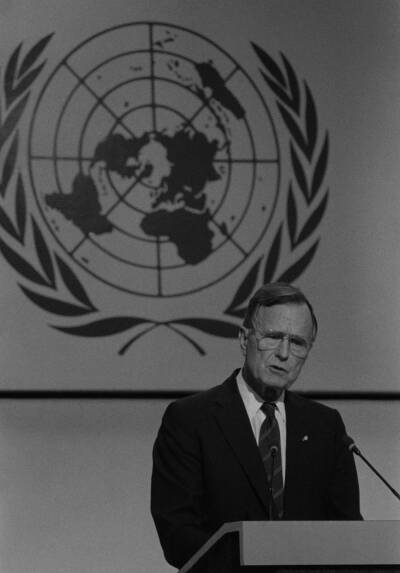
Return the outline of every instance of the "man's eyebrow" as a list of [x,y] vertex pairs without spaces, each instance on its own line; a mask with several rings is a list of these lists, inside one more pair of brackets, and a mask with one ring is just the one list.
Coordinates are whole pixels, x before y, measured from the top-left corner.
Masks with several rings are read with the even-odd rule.
[[275,330],[269,329],[264,330],[260,333],[263,335],[276,335],[283,336],[283,337],[287,336],[291,339],[296,340],[303,341],[307,343],[307,339],[301,335],[288,333],[284,331]]
[[284,331],[272,329],[266,329],[262,331],[264,332],[262,333],[267,334],[279,334],[285,336],[289,334],[289,335],[291,334],[287,333]]

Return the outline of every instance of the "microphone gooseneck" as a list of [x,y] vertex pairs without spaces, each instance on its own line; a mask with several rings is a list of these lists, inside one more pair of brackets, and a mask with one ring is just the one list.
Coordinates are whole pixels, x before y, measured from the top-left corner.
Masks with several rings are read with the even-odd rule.
[[356,445],[353,439],[350,436],[346,435],[343,437],[343,441],[348,450],[362,459],[366,464],[377,476],[395,496],[400,501],[400,495],[387,481],[365,457]]
[[278,448],[276,445],[272,445],[270,449],[271,459],[271,471],[269,485],[269,520],[275,520],[274,513],[274,509],[273,488],[273,479],[274,475],[275,463],[276,456],[278,452]]

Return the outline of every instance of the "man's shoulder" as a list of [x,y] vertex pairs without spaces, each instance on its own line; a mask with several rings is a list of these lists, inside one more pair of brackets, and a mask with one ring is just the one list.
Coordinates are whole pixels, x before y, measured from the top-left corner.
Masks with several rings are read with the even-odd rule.
[[310,398],[307,396],[298,394],[294,392],[290,391],[287,394],[287,398],[286,405],[289,407],[297,408],[307,414],[312,415],[324,417],[336,417],[338,413],[336,409]]
[[176,400],[170,403],[167,409],[167,413],[171,415],[197,418],[205,414],[217,403],[224,400],[231,393],[236,391],[236,375],[237,371],[236,371],[221,383],[208,389],[197,392]]

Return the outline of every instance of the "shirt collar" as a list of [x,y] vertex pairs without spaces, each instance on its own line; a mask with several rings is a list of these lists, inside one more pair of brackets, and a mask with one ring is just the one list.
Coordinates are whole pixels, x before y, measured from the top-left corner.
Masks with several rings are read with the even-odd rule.
[[[251,415],[255,415],[265,401],[247,384],[247,383],[244,379],[242,372],[242,370],[240,370],[237,375],[237,383],[240,394],[242,398],[247,411]],[[280,413],[284,415],[285,411],[284,401],[285,397],[285,390],[275,403]]]

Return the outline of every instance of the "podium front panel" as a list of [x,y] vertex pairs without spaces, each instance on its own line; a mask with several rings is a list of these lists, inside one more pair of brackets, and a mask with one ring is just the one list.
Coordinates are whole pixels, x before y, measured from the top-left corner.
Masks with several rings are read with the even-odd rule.
[[249,521],[241,523],[240,548],[240,560],[242,566],[290,566],[313,565],[317,566],[340,565],[400,565],[400,521],[311,521],[295,522],[287,521],[263,522]]

